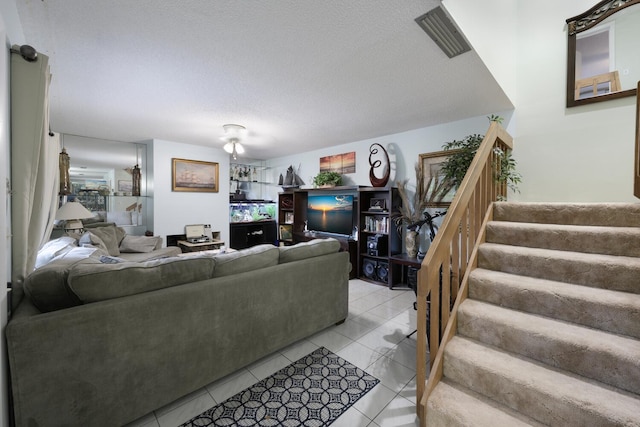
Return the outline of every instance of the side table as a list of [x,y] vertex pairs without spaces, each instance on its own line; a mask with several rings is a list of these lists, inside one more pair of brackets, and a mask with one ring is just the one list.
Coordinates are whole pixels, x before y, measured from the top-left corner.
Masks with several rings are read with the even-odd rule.
[[416,290],[417,271],[421,268],[421,263],[422,261],[415,257],[410,257],[405,253],[400,254],[396,254],[389,257],[390,269],[391,274],[389,282],[389,289],[407,289]]

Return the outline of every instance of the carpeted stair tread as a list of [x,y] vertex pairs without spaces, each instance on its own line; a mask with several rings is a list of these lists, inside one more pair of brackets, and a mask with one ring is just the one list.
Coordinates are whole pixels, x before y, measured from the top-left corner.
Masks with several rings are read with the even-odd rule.
[[492,243],[579,252],[638,257],[640,253],[640,227],[623,227],[553,224],[528,223],[501,221],[492,221],[487,224],[487,234],[486,241]]
[[574,324],[496,306],[488,303],[467,299],[461,304],[458,316],[458,334],[475,340],[543,363],[570,372],[593,379],[636,394],[640,394],[640,341],[632,338],[616,335]]
[[640,338],[640,294],[616,291],[547,280],[478,268],[471,272],[469,280],[469,298],[484,301],[497,305],[567,321],[623,335]]
[[566,373],[530,360],[507,353],[462,337],[456,336],[448,344],[445,350],[444,377],[538,421],[544,424],[556,426],[625,426],[640,425],[640,396],[617,390],[594,381],[579,376]]
[[497,202],[494,206],[493,216],[494,220],[501,221],[560,224],[631,227],[640,227],[640,203],[529,203]]
[[479,246],[478,261],[478,267],[491,270],[544,279],[634,293],[640,293],[640,289],[637,285],[637,279],[640,275],[640,258],[585,253],[504,245],[492,243],[485,243]]
[[456,427],[461,426],[492,427],[499,426],[522,427],[530,426],[539,427],[543,425],[510,409],[459,385],[443,381],[437,385],[430,397],[427,408],[427,424],[431,427]]

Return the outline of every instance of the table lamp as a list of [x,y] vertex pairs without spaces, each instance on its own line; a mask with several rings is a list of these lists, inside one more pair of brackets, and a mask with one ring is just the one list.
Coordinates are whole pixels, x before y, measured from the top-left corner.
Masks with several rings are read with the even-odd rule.
[[68,202],[57,209],[56,220],[66,220],[65,227],[64,226],[65,231],[74,231],[81,232],[83,228],[82,219],[90,218],[94,216],[93,213],[88,210],[79,202]]

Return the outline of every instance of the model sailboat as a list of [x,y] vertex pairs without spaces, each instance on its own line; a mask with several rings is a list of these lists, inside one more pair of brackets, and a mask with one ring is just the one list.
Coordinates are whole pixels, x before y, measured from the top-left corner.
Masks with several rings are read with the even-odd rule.
[[[297,171],[290,165],[287,170],[284,179],[282,174],[280,174],[279,179],[278,185],[281,185],[285,189],[293,188],[297,188],[305,184],[303,180],[300,177]],[[299,172],[300,165],[298,169]]]

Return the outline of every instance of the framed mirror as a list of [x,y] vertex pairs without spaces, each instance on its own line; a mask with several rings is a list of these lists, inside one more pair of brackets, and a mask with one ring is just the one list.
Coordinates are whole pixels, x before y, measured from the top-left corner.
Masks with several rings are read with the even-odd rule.
[[567,107],[571,107],[636,95],[637,90],[636,86],[640,78],[640,55],[637,54],[640,37],[640,0],[603,0],[587,11],[566,21],[568,25],[567,99]]

